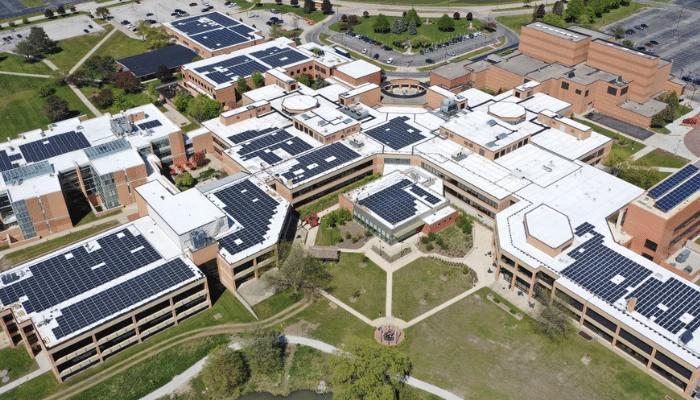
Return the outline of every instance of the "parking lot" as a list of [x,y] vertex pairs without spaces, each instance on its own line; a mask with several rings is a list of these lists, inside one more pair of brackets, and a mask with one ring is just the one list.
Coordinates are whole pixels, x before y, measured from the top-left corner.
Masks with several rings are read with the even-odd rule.
[[[85,15],[79,15],[68,18],[55,20],[34,25],[44,28],[45,31],[52,40],[60,40],[78,36],[85,35],[84,29],[87,29],[91,34],[95,34],[104,32],[104,28]],[[17,43],[23,40],[28,36],[32,26],[26,26],[12,29],[4,29],[0,34],[0,39],[11,35],[13,40],[9,41],[0,40],[0,52],[4,52],[14,50]],[[88,28],[90,24],[94,28]],[[19,34],[23,38],[18,38]]]
[[[391,65],[414,67],[421,67],[427,65],[431,65],[425,61],[430,59],[437,63],[445,61],[453,57],[457,57],[461,55],[482,47],[496,43],[499,32],[491,34],[484,34],[468,39],[464,39],[460,42],[439,48],[427,52],[423,55],[417,54],[418,50],[412,54],[408,54],[393,50],[384,50],[381,45],[375,45],[365,42],[356,36],[354,37],[347,34],[336,34],[331,37],[331,40],[358,53],[363,53],[363,49],[367,49],[365,56],[376,59],[381,62],[386,63],[389,58],[394,59]],[[448,52],[455,54],[450,56]],[[374,57],[378,54],[377,58]]]
[[[669,4],[667,8],[651,9],[606,27],[610,31],[619,24],[625,29],[635,29],[635,34],[626,35],[623,40],[628,39],[632,41],[635,47],[644,46],[652,40],[659,41],[658,45],[653,46],[654,54],[674,62],[672,73],[676,76],[680,77],[690,74],[700,77],[700,46],[698,46],[698,28],[700,24],[700,0],[680,0],[676,3]],[[647,24],[649,28],[640,30],[633,28],[642,24]]]

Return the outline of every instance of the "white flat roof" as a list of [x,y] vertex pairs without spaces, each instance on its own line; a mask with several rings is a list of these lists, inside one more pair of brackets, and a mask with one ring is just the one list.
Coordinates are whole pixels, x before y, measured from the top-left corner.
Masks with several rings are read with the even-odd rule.
[[486,103],[490,101],[495,101],[493,96],[478,89],[471,88],[466,90],[459,93],[458,95],[467,99],[467,105],[470,107],[475,107],[482,104]]
[[[515,125],[512,125],[486,113],[486,111],[480,109],[464,114],[459,114],[454,118],[443,124],[444,128],[493,152],[496,152],[503,148],[515,143],[532,134],[542,130],[540,126],[534,124],[527,120],[521,122]],[[489,107],[493,107],[492,103]]]
[[62,191],[61,185],[56,174],[50,174],[28,179],[14,185],[7,186],[7,191],[11,202],[36,198],[48,194]]
[[554,210],[546,205],[542,204],[525,214],[525,220],[527,223],[528,234],[551,248],[556,249],[573,238],[573,233],[567,217],[563,214]]
[[323,104],[319,107],[294,116],[295,120],[307,126],[323,136],[327,136],[335,134],[338,132],[351,127],[355,125],[359,125],[359,121],[340,111],[334,106]]
[[526,112],[524,107],[513,103],[503,102],[498,102],[488,106],[488,110],[490,113],[502,118],[517,118],[523,116],[525,116]]
[[379,73],[382,69],[366,61],[362,60],[357,60],[340,66],[336,68],[337,71],[342,73],[352,78],[357,79],[376,73]]
[[531,143],[550,151],[570,160],[579,159],[590,152],[608,144],[612,139],[609,138],[596,132],[591,132],[591,136],[587,139],[581,140],[573,136],[560,131],[556,129],[549,129],[541,132],[531,138]]
[[131,149],[123,151],[93,160],[90,162],[99,176],[114,172],[124,170],[145,164],[137,150]]
[[543,93],[535,93],[533,96],[525,100],[514,97],[508,100],[517,103],[533,113],[538,113],[542,111],[547,110],[557,113],[559,113],[572,105],[569,103]]

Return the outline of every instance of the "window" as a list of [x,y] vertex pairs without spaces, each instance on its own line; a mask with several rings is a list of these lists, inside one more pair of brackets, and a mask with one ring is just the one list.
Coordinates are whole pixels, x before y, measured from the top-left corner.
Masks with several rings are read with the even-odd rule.
[[576,88],[575,93],[576,95],[580,95],[582,94],[581,90],[577,89]]
[[648,239],[646,239],[644,246],[646,248],[652,251],[656,251],[657,249],[658,244]]
[[586,90],[584,94],[584,97],[588,97],[589,93],[589,90]]
[[628,92],[628,88],[630,87],[623,87],[625,88],[621,89],[621,95],[623,95],[627,93]]
[[569,83],[567,82],[562,82],[561,87],[562,89],[567,90],[569,89]]
[[612,95],[615,96],[617,95],[617,89],[613,87],[609,87],[608,86],[607,93]]
[[642,253],[642,256],[652,261],[653,261],[653,256],[650,255],[646,253]]

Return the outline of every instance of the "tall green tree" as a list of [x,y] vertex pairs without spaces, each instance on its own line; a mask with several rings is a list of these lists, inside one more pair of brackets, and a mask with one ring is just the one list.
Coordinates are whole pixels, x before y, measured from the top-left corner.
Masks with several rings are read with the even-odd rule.
[[257,88],[263,87],[265,84],[265,79],[261,72],[256,70],[252,72],[251,78],[253,82],[253,85]]
[[54,95],[49,97],[43,107],[43,114],[47,117],[53,122],[61,121],[69,117],[70,115],[69,103],[64,99],[58,96]]
[[87,77],[91,79],[108,79],[115,74],[117,67],[115,60],[110,56],[93,56],[85,61],[82,66],[82,69]]
[[389,32],[390,28],[390,24],[387,18],[384,14],[379,14],[376,19],[372,27],[375,33],[384,33]]
[[247,82],[244,76],[240,76],[237,80],[237,85],[236,89],[239,94],[242,94],[246,92],[250,89],[247,84]]
[[187,113],[199,122],[217,117],[223,109],[221,102],[215,99],[211,99],[207,96],[203,94],[199,94],[198,96],[190,101],[187,106]]
[[284,365],[284,346],[278,339],[280,333],[273,330],[265,330],[259,329],[252,332],[250,341],[245,350],[246,358],[251,371],[254,373],[269,375],[281,371]]
[[565,14],[565,18],[570,21],[575,22],[583,15],[585,6],[583,0],[570,0],[567,4]]
[[325,14],[331,14],[332,10],[332,5],[330,1],[331,0],[323,0],[321,7],[322,12]]
[[175,97],[173,101],[174,104],[178,112],[185,112],[189,103],[193,98],[188,91],[179,91]]
[[553,13],[561,17],[565,16],[564,15],[565,3],[562,1],[556,1],[553,6],[552,10],[552,14]]
[[394,347],[387,347],[376,344],[365,344],[351,343],[346,347],[347,353],[337,353],[330,359],[331,371],[330,384],[334,389],[333,399],[344,400],[367,399],[390,400],[397,399],[397,388],[403,387],[403,378],[411,372],[411,361]]
[[30,33],[24,41],[17,44],[17,52],[27,57],[42,57],[57,52],[58,50],[57,42],[50,39],[42,27],[32,26],[30,32]]
[[327,289],[330,283],[331,275],[319,261],[311,258],[301,244],[295,243],[291,247],[286,255],[284,262],[275,274],[265,274],[263,277],[269,287],[274,287],[280,290],[291,288],[296,294],[300,294],[312,298],[317,294],[319,290]]
[[240,393],[241,387],[248,381],[250,374],[245,360],[243,356],[240,352],[236,352],[226,347],[209,356],[200,375],[207,388],[217,397],[222,398],[235,397],[234,395]]
[[565,313],[565,306],[559,302],[555,300],[551,304],[547,304],[535,321],[535,330],[554,342],[561,342],[570,336],[574,328],[571,322],[571,318]]
[[418,15],[416,10],[412,7],[411,9],[407,11],[405,18],[406,22],[407,21],[415,20],[417,26],[421,26],[422,21]]
[[107,18],[110,14],[110,12],[108,8],[103,6],[102,7],[98,7],[95,12],[96,16],[100,17],[103,19]]
[[562,27],[564,27],[566,24],[565,20],[560,16],[556,14],[552,13],[548,13],[542,18],[542,22],[555,26]]
[[304,13],[307,14],[311,13],[315,9],[315,5],[314,0],[305,0],[304,3]]
[[438,20],[437,25],[438,29],[443,32],[450,31],[454,30],[455,23],[454,22],[447,14],[443,14],[443,16]]
[[415,19],[411,19],[409,24],[408,27],[408,33],[411,35],[416,35],[417,33],[417,25]]

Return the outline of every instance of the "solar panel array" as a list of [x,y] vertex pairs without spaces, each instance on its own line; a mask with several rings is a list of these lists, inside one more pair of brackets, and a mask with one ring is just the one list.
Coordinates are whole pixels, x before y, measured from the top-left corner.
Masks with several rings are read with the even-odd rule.
[[667,212],[691,196],[699,190],[700,190],[700,174],[697,174],[686,181],[660,199],[656,201],[655,205],[663,211]]
[[242,24],[231,17],[214,12],[211,13],[199,15],[172,21],[172,26],[189,35],[200,33],[215,29],[240,25]]
[[293,136],[285,130],[279,130],[270,134],[259,137],[251,141],[240,146],[237,154],[240,156],[262,149],[277,143],[292,138]]
[[70,152],[90,147],[90,144],[83,134],[72,131],[48,137],[21,145],[19,147],[22,154],[27,162],[36,162]]
[[297,164],[292,167],[288,172],[281,174],[284,178],[289,179],[303,180],[311,177],[320,175],[333,168],[360,157],[360,154],[356,152],[339,142],[335,142],[327,146],[322,147],[296,158]]
[[150,75],[155,75],[159,66],[165,65],[170,69],[174,69],[190,63],[198,54],[194,51],[181,45],[177,44],[171,46],[120,59],[116,61],[125,67],[138,78],[144,78]]
[[[634,290],[627,298],[637,297],[637,303],[635,310],[647,318],[654,318],[655,323],[674,334],[678,333],[684,328],[691,332],[696,330],[700,325],[700,292],[697,288],[691,287],[675,278],[671,278],[664,282],[652,277]],[[684,322],[680,318],[686,313],[693,317]]]
[[219,49],[243,43],[254,39],[252,32],[257,30],[247,26],[227,16],[215,12],[178,20],[172,22],[172,26],[188,35],[190,39],[202,45],[211,49]]
[[239,76],[247,76],[251,75],[253,71],[258,71],[263,72],[269,69],[256,61],[246,56],[236,56],[217,63],[211,64],[203,67],[195,68],[195,72],[207,77],[218,84],[228,82]]
[[212,30],[206,32],[193,35],[190,35],[190,39],[210,49],[214,49],[214,50],[236,45],[250,41],[253,37],[250,35],[243,35],[236,32],[233,29],[223,28],[222,29]]
[[225,204],[224,211],[240,224],[243,228],[219,239],[219,244],[231,254],[235,254],[263,242],[270,228],[269,226],[275,214],[279,202],[249,180],[246,179],[217,191],[213,193],[219,200]]
[[418,209],[416,206],[417,199],[406,191],[405,188],[413,183],[411,180],[403,179],[402,180],[375,193],[359,201],[360,205],[368,208],[383,219],[393,224],[406,220],[416,215]]
[[162,124],[160,120],[155,120],[151,121],[147,121],[138,125],[139,129],[144,130],[150,129],[155,127],[162,126]]
[[282,67],[302,61],[309,59],[309,57],[291,48],[282,49],[278,47],[273,47],[271,48],[251,53],[251,55],[274,68],[278,67]]
[[674,174],[649,191],[649,195],[653,198],[658,198],[670,190],[674,188],[699,170],[698,168],[691,164],[686,166],[679,171]]
[[178,285],[199,276],[196,272],[189,268],[185,262],[178,257],[164,264],[71,305],[61,310],[62,315],[57,317],[58,327],[51,329],[58,340],[104,319],[111,318],[152,297],[171,288],[176,289]]
[[590,232],[593,237],[567,253],[570,257],[575,258],[574,262],[561,271],[563,275],[610,303],[613,303],[624,295],[629,287],[635,287],[652,274],[651,270],[611,249],[603,244],[603,235],[593,231],[594,227],[590,223],[585,223],[576,228],[575,234],[580,237]]
[[17,303],[22,296],[29,297],[23,304],[27,313],[45,310],[127,274],[160,259],[160,255],[142,235],[134,236],[127,228],[96,240],[99,246],[94,246],[94,250],[89,251],[86,245],[61,252],[52,257],[39,262],[29,267],[32,276],[0,289],[0,303],[7,304]]
[[243,26],[240,22],[230,17],[214,12],[208,14],[204,14],[204,16],[224,27],[239,26]]
[[409,119],[408,117],[399,117],[391,120],[386,123],[364,132],[373,138],[395,150],[397,150],[411,145],[426,138],[419,130],[406,123]]
[[228,137],[228,140],[235,144],[239,144],[249,140],[269,133],[278,129],[277,127],[270,127],[259,130],[248,130]]
[[13,164],[13,162],[22,158],[22,154],[16,154],[12,156],[8,156],[7,152],[4,150],[0,150],[0,171],[6,171],[17,167],[17,164]]
[[408,189],[413,193],[425,201],[433,205],[437,204],[442,200],[420,187],[415,184]]

